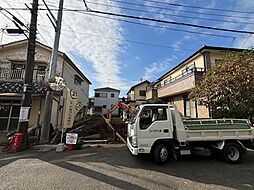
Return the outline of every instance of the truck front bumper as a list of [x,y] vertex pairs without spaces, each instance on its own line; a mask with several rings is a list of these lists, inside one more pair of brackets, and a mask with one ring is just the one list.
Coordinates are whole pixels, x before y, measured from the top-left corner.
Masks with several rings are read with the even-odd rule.
[[127,144],[128,148],[133,155],[138,155],[138,148],[134,148],[131,144],[128,138],[127,139]]

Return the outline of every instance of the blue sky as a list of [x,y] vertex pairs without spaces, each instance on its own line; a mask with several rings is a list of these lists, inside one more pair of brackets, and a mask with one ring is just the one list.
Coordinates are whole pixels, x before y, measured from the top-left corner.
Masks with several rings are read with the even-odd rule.
[[[147,80],[154,81],[204,45],[244,48],[249,48],[253,46],[254,42],[254,36],[247,34],[241,34],[195,28],[183,26],[157,23],[154,22],[106,16],[111,18],[104,18],[84,13],[69,11],[64,11],[62,27],[62,32],[60,44],[60,50],[64,51],[77,65],[93,83],[90,88],[90,96],[93,96],[93,89],[107,86],[120,89],[122,97],[129,88],[142,80]],[[239,13],[227,11],[216,11],[207,9],[217,9],[236,10],[246,12],[253,12],[254,8],[254,1],[248,0],[187,0],[135,0],[131,1],[123,0],[90,0],[86,2],[91,9],[118,13],[152,18],[164,20],[196,24],[223,28],[254,31],[254,14],[246,13]],[[40,10],[38,17],[38,40],[47,45],[52,46],[53,42],[54,31],[46,15],[46,11]],[[25,7],[24,2],[30,4],[32,0],[21,1],[3,0],[0,4],[3,8],[18,7]],[[68,9],[85,9],[82,0],[64,0],[64,7]],[[10,11],[28,25],[30,19],[28,11]],[[9,36],[2,29],[1,40],[2,44],[12,41],[18,40],[24,38],[21,36]],[[0,25],[1,29],[13,26],[11,22],[2,15],[0,15]],[[172,30],[172,29],[226,36],[226,37],[211,36]],[[48,5],[52,8],[58,7],[58,1],[47,0]],[[136,24],[116,20],[114,18],[140,23]],[[197,6],[203,8],[191,8],[186,6]],[[144,26],[145,25],[155,25],[158,27]],[[44,8],[40,0],[40,8]],[[128,10],[130,9],[136,9],[140,11]],[[211,18],[217,20],[212,22]],[[171,28],[171,30],[167,29],[161,27]],[[180,4],[185,6],[175,6]]]

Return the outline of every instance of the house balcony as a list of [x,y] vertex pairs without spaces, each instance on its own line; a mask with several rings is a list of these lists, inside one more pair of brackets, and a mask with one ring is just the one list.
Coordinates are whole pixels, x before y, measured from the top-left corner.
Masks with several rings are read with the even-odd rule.
[[[23,85],[25,74],[25,69],[12,69],[2,68],[4,69],[0,69],[0,93],[22,93],[23,91]],[[32,93],[35,94],[45,94],[47,90],[46,84],[47,74],[46,70],[36,69],[34,69],[33,74],[33,80]]]
[[[3,68],[1,69],[0,70],[0,81],[7,82],[22,82],[24,80],[25,74],[25,69],[11,69]],[[42,81],[43,81],[48,78],[46,70],[36,69],[34,69],[33,74],[33,82],[37,82],[38,83]]]
[[[196,82],[201,79],[204,73],[204,69],[202,68],[193,68],[172,79],[168,81],[162,86],[158,86],[157,89],[157,98],[161,98],[174,95],[183,93],[187,92],[194,87],[195,87]],[[147,94],[147,99],[152,99],[153,90],[155,90],[155,88],[148,90],[146,94]]]

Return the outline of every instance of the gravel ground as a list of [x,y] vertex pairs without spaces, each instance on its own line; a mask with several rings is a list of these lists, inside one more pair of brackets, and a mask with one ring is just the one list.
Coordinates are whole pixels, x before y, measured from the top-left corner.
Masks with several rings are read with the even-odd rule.
[[68,151],[57,153],[49,146],[39,146],[30,150],[17,153],[0,153],[0,189],[29,189],[33,190],[40,189],[89,189],[107,189],[177,189],[181,190],[198,189],[254,189],[254,153],[250,151],[244,158],[241,164],[235,165],[231,165],[215,158],[204,156],[191,156],[185,157],[177,161],[172,160],[163,166],[158,166],[151,160],[149,156],[132,156],[124,145],[102,145],[100,146],[86,147],[80,150]]

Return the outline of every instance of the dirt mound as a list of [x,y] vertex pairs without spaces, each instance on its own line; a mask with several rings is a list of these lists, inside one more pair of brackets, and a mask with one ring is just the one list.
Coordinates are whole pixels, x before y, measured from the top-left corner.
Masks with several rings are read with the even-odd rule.
[[[99,116],[93,115],[95,116],[90,116],[83,121],[79,122],[79,123],[74,125],[74,130],[73,128],[68,132],[73,132],[78,133],[82,140],[108,140],[113,138],[113,133],[112,129],[108,128],[106,123],[102,116],[98,115]],[[126,139],[126,135],[127,127],[124,123],[121,118],[117,117],[113,117],[112,120],[112,125],[117,132],[124,138]]]

